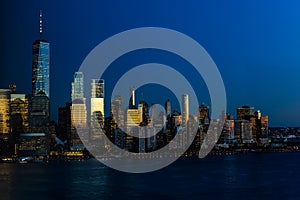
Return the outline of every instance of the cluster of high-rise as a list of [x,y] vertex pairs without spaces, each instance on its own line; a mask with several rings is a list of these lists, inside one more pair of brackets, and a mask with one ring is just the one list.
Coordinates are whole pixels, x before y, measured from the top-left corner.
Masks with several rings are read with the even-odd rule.
[[0,89],[0,106],[1,112],[0,127],[1,141],[0,150],[1,156],[30,156],[37,160],[42,159],[48,155],[50,148],[51,139],[50,135],[55,133],[50,122],[50,82],[49,78],[50,72],[50,43],[43,39],[42,13],[40,11],[40,25],[39,30],[40,38],[36,40],[32,45],[32,94],[25,94],[17,93],[16,84],[11,84],[8,89]]
[[[58,134],[59,138],[66,142],[67,149],[74,150],[82,150],[85,148],[81,140],[94,140],[102,136],[97,130],[100,128],[103,128],[105,115],[104,110],[104,84],[105,84],[103,79],[92,79],[90,86],[91,97],[90,102],[90,112],[87,111],[87,104],[84,92],[84,74],[81,72],[75,72],[72,84],[71,103],[66,103],[66,106],[59,108],[58,113]],[[83,131],[83,130],[87,133],[83,137],[79,138],[78,131]],[[88,117],[88,113],[91,115]],[[90,120],[87,119],[90,117]]]
[[223,131],[220,139],[223,143],[239,145],[246,145],[251,146],[256,145],[260,146],[267,145],[269,141],[268,138],[268,116],[263,116],[260,110],[254,111],[254,107],[244,106],[237,108],[236,118],[235,120],[232,116],[228,116],[225,122]]
[[[39,37],[32,45],[32,94],[17,93],[16,85],[11,84],[8,89],[0,89],[0,157],[29,157],[37,161],[42,160],[50,155],[82,156],[85,148],[84,143],[92,141],[92,145],[103,137],[107,137],[112,143],[122,149],[133,152],[151,152],[164,147],[172,141],[176,136],[180,135],[179,141],[168,148],[183,148],[190,135],[191,130],[196,130],[196,136],[192,138],[193,142],[185,155],[197,155],[211,123],[209,106],[203,104],[198,107],[198,116],[190,115],[189,98],[188,94],[181,94],[181,110],[172,109],[170,100],[165,100],[165,112],[161,112],[155,104],[150,105],[143,99],[137,100],[134,87],[129,87],[130,97],[129,102],[123,102],[122,96],[115,96],[110,106],[110,113],[105,113],[105,81],[101,79],[91,79],[89,87],[90,99],[86,99],[84,75],[82,72],[75,72],[71,86],[72,90],[70,100],[65,106],[58,109],[58,123],[50,122],[50,43],[43,38],[43,28],[42,13],[40,13],[39,28]],[[268,145],[268,116],[263,116],[259,110],[255,111],[253,107],[244,106],[237,109],[236,119],[226,114],[226,119],[222,133],[218,141],[217,148],[232,148],[264,146]],[[110,144],[104,144],[101,148],[110,149]],[[78,131],[86,133],[79,137]],[[90,106],[88,111],[87,102]],[[187,133],[186,135],[180,133]]]

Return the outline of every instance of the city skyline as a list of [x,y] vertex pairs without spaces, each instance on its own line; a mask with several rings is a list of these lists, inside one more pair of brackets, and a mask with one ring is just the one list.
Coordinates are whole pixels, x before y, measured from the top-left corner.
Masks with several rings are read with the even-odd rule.
[[50,1],[31,1],[14,0],[0,2],[0,41],[2,45],[0,56],[0,199],[92,199],[158,199],[297,199],[300,173],[298,160],[300,153],[300,86],[298,75],[300,71],[300,25],[300,1],[295,0],[253,1],[216,0],[206,1],[158,1],[119,0],[107,1],[94,0],[86,2],[78,0]]
[[[143,12],[138,4],[131,8],[116,14],[111,20],[115,22],[124,17],[121,23],[108,23],[102,18],[109,13],[94,12],[99,8],[116,6],[119,11],[124,7],[122,1],[118,4],[102,3],[93,2],[94,8],[90,5],[83,5],[92,12],[85,12],[82,19],[76,18],[73,9],[65,9],[68,3],[63,3],[55,10],[54,5],[48,2],[44,3],[28,4],[29,10],[25,11],[22,7],[23,2],[17,6],[13,3],[5,2],[2,7],[4,16],[10,16],[10,20],[4,17],[1,22],[5,28],[2,37],[5,51],[1,57],[1,74],[5,74],[1,82],[1,88],[7,88],[10,83],[16,83],[18,93],[30,94],[31,64],[30,47],[32,42],[39,37],[39,10],[43,9],[44,19],[43,35],[51,44],[51,88],[51,119],[57,119],[57,109],[70,100],[70,85],[73,73],[78,70],[81,63],[90,50],[111,35],[130,28],[152,25],[166,27],[181,31],[191,36],[204,46],[215,61],[221,72],[226,88],[228,98],[228,112],[235,115],[235,108],[244,105],[249,105],[262,110],[270,116],[270,126],[299,126],[300,122],[297,117],[299,108],[297,91],[299,87],[296,76],[297,72],[296,68],[298,64],[297,51],[299,41],[296,36],[299,31],[295,23],[298,15],[291,4],[283,6],[278,2],[273,3],[266,17],[263,12],[268,9],[269,3],[260,3],[260,7],[255,6],[258,2],[244,5],[240,11],[237,4],[231,7],[223,2],[201,3],[195,3],[195,5],[182,5],[178,3],[170,4],[171,8],[170,15],[183,24],[170,23],[172,18],[159,21],[158,17],[165,17],[164,12],[167,5],[163,3],[160,8],[149,5],[146,11],[150,16],[143,16],[140,22],[134,19],[135,13]],[[87,21],[92,17],[100,24],[101,30]],[[205,17],[212,17],[212,21],[216,26],[210,25],[205,22]],[[202,13],[192,9],[190,15],[186,15],[185,9],[199,8]],[[124,64],[133,65],[130,60],[123,59],[119,66]],[[59,21],[61,13],[66,13],[67,17],[63,21]],[[200,99],[209,105],[209,97],[204,96]],[[217,16],[214,16],[204,9],[207,5],[211,10]],[[194,25],[189,22],[193,18],[201,20]],[[149,13],[156,9],[159,16],[155,17]],[[72,8],[78,7],[81,3],[73,2]],[[14,54],[18,54],[20,59],[11,59]],[[11,17],[12,8],[18,15]],[[226,8],[234,12],[227,17],[228,12]],[[241,19],[236,19],[234,14],[239,14]],[[223,4],[224,8],[214,8],[218,6]],[[226,24],[230,28],[222,29]],[[253,16],[254,9],[258,16]],[[290,12],[280,12],[276,12],[285,10]],[[276,20],[279,24],[273,24]],[[16,75],[15,71],[21,72]],[[182,7],[182,12],[178,12]],[[245,10],[245,14],[240,13]],[[87,31],[78,31],[82,29]],[[267,26],[263,26],[264,22]]]

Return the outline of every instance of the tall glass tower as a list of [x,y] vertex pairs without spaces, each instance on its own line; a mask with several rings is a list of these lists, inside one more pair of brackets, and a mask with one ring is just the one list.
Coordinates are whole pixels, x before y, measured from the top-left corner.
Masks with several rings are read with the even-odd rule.
[[42,38],[42,32],[43,34],[42,25],[42,12],[40,12],[40,22],[39,20],[40,26],[39,31],[40,35],[40,39],[36,40],[35,41],[32,45],[32,94],[35,95],[42,91],[43,92],[50,98],[50,85],[49,81],[50,67],[50,43],[43,39]]
[[189,103],[188,94],[183,94],[182,97],[182,122],[186,127],[187,122],[189,118]]
[[86,126],[87,118],[86,102],[86,98],[84,96],[84,76],[82,72],[75,72],[74,76],[74,80],[72,83],[72,92],[71,96],[72,102],[71,111],[72,117],[71,115],[72,121],[72,125],[84,127]]
[[101,114],[104,119],[104,80],[102,79],[92,79],[91,82],[91,115],[92,117],[95,113],[96,112],[101,112],[98,114]]

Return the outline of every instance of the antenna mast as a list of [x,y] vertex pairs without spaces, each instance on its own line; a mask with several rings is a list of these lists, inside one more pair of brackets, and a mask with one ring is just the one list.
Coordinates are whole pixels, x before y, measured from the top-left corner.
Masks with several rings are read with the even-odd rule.
[[40,16],[39,23],[39,28],[40,38],[42,38],[42,34],[43,30],[42,27],[43,29],[42,24],[42,10],[40,10],[40,13],[39,18]]

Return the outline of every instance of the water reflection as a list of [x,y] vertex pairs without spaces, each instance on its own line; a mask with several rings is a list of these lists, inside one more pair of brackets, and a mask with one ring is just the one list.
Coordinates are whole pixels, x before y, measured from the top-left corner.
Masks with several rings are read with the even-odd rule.
[[6,199],[11,199],[12,187],[13,175],[12,171],[14,170],[10,168],[13,167],[9,164],[1,164],[0,167],[0,194],[1,198]]
[[[154,199],[159,197],[166,199],[232,199],[249,198],[253,199],[270,198],[276,198],[293,199],[298,196],[298,191],[300,176],[300,170],[297,170],[299,165],[299,153],[294,153],[278,154],[274,153],[261,156],[254,154],[235,156],[213,156],[202,159],[180,159],[173,164],[161,170],[152,173],[140,174],[130,174],[117,171],[106,167],[95,160],[67,162],[61,162],[45,164],[17,164],[13,163],[9,164],[0,163],[0,200],[11,199],[91,199]],[[280,195],[275,192],[280,190]]]

